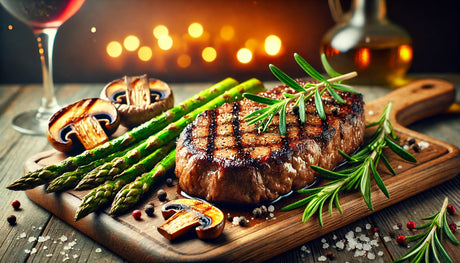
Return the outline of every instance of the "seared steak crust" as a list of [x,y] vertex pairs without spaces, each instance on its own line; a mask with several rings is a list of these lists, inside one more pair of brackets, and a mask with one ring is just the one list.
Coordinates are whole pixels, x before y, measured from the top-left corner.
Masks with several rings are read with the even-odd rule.
[[[344,159],[338,152],[338,148],[347,153],[353,152],[363,140],[364,130],[363,95],[346,93],[340,93],[347,103],[341,105],[326,92],[322,95],[325,100],[324,107],[327,117],[324,121],[318,117],[313,100],[306,103],[307,122],[303,124],[299,121],[298,107],[289,106],[286,112],[287,136],[281,136],[278,129],[279,115],[274,117],[268,129],[262,134],[255,125],[248,125],[244,119],[247,114],[266,106],[246,99],[230,104],[225,104],[217,109],[206,111],[199,115],[194,122],[187,126],[181,134],[177,144],[175,175],[179,178],[180,188],[188,194],[215,202],[254,204],[273,200],[293,190],[301,188],[314,181],[314,172],[309,165],[317,165],[327,169],[332,169]],[[258,95],[281,100],[283,93],[295,93],[292,89],[286,86],[280,86]]]

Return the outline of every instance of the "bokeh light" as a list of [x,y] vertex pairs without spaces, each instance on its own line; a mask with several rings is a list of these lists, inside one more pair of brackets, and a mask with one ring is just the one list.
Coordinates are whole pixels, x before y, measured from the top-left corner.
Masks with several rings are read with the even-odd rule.
[[205,47],[202,52],[202,56],[203,60],[207,62],[211,62],[215,60],[217,56],[217,54],[216,49],[215,49],[212,47]]
[[123,44],[126,50],[130,51],[134,51],[138,49],[140,45],[140,41],[138,37],[133,35],[128,35],[124,40]]
[[163,50],[167,50],[171,49],[173,45],[173,41],[171,37],[169,35],[165,35],[167,36],[164,36],[159,39],[158,40],[158,46]]
[[179,67],[184,68],[188,68],[186,67],[190,66],[191,62],[191,57],[189,55],[185,54],[181,54],[177,59],[177,63]]
[[199,23],[195,22],[195,23],[190,24],[188,28],[188,32],[190,36],[194,38],[198,38],[202,35],[204,30],[203,31],[203,26]]
[[249,49],[245,48],[241,48],[237,53],[237,60],[241,63],[245,64],[249,63],[252,59],[252,53]]
[[411,46],[407,45],[401,45],[398,49],[400,58],[404,61],[409,62],[412,60],[413,53],[412,48]]
[[140,60],[145,61],[149,61],[152,57],[153,53],[151,48],[147,46],[142,46],[144,47],[140,47],[138,51],[138,56]]
[[278,36],[274,35],[269,35],[265,40],[265,45],[264,43],[265,51],[268,55],[273,55],[271,56],[278,54],[281,48],[281,40]]
[[153,30],[153,34],[156,39],[159,39],[163,37],[168,35],[169,33],[169,32],[168,28],[164,25],[157,25]]
[[228,41],[232,39],[233,39],[235,32],[233,27],[229,25],[225,25],[221,28],[220,33],[220,37],[224,40]]
[[91,34],[92,33],[96,33],[96,27],[92,26],[90,29]]
[[109,43],[106,48],[106,51],[109,56],[114,58],[119,57],[122,53],[122,46],[119,42],[115,41],[113,41]]

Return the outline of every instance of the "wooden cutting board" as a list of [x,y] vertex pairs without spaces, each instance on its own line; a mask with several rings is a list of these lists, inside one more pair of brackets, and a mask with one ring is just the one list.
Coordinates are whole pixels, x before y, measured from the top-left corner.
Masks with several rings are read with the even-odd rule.
[[[455,146],[407,129],[404,126],[423,118],[442,112],[452,103],[455,97],[453,84],[444,81],[433,79],[416,81],[385,96],[365,105],[366,122],[376,121],[389,100],[393,101],[393,108],[391,118],[401,144],[408,144],[408,139],[415,139],[416,143],[426,142],[429,146],[416,153],[412,147],[410,151],[419,161],[415,164],[403,161],[392,153],[388,156],[397,173],[394,177],[383,167],[378,167],[390,194],[390,199],[384,196],[374,182],[372,188],[372,199],[374,211],[369,210],[359,193],[350,193],[340,197],[343,214],[334,209],[332,218],[328,216],[326,209],[323,213],[324,226],[320,228],[316,215],[306,223],[301,222],[303,208],[283,213],[279,209],[301,197],[294,194],[275,203],[274,218],[252,219],[247,227],[236,226],[227,220],[223,234],[218,239],[211,241],[201,241],[193,233],[171,243],[157,232],[156,227],[164,222],[160,212],[161,203],[155,194],[157,189],[162,188],[167,191],[169,200],[181,197],[177,187],[177,179],[173,187],[168,187],[163,182],[136,208],[141,209],[147,202],[154,201],[156,209],[154,217],[147,217],[144,213],[141,221],[135,221],[129,213],[113,219],[104,211],[92,214],[77,222],[73,220],[75,212],[82,198],[87,192],[70,191],[58,194],[46,194],[43,186],[26,191],[29,198],[77,229],[131,262],[174,261],[261,261],[282,253],[351,223],[418,193],[433,187],[455,177],[460,171],[460,152]],[[62,160],[65,156],[54,151],[48,151],[31,157],[25,164],[26,172]],[[243,215],[251,219],[248,207],[239,207],[227,208],[223,207],[224,212],[237,216]]]

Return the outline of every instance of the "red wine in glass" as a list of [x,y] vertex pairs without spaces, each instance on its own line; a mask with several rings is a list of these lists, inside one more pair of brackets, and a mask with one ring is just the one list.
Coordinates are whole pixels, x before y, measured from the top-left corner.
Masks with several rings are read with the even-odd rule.
[[25,112],[18,115],[12,121],[13,127],[21,133],[35,135],[42,135],[46,133],[47,126],[49,118],[59,109],[54,91],[52,68],[52,60],[54,41],[59,26],[76,13],[80,8],[85,0],[0,0],[1,5],[11,14],[15,17],[31,27],[35,35],[38,44],[41,63],[42,67],[43,87],[44,93],[42,98],[40,107],[36,110]]

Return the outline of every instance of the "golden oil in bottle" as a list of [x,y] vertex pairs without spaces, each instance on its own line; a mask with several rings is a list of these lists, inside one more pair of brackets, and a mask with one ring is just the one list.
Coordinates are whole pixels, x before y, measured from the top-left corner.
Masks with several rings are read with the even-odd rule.
[[351,79],[348,83],[356,84],[377,85],[387,85],[394,86],[401,82],[411,65],[412,57],[412,47],[410,43],[392,43],[387,45],[383,44],[365,45],[357,46],[345,51],[342,51],[332,46],[330,42],[326,41],[322,43],[321,52],[325,54],[332,67],[337,71],[341,73],[347,73],[354,70],[358,73],[358,77]]

